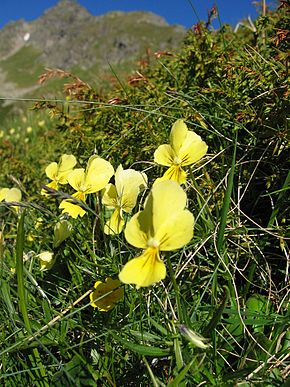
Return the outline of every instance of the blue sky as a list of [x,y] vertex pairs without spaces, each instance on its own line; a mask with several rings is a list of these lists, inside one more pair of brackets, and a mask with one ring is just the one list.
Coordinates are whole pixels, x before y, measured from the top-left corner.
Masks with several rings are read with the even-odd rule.
[[[160,0],[78,0],[80,4],[89,10],[93,15],[100,15],[110,11],[118,10],[121,11],[127,11],[140,10],[151,11],[162,16],[171,24],[181,24],[188,28],[197,22],[197,18],[191,6],[193,6],[199,18],[205,20],[207,17],[207,12],[213,5],[216,1],[219,10],[221,21],[227,23],[234,25],[240,20],[250,15],[254,20],[257,15],[256,9],[252,0]],[[38,18],[45,10],[57,4],[59,0],[0,0],[0,29],[9,21],[23,18],[28,21]]]

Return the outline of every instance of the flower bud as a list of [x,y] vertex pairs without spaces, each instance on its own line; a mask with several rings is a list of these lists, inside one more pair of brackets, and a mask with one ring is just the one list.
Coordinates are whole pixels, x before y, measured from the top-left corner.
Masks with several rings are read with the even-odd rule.
[[205,349],[209,347],[209,344],[205,343],[207,342],[207,339],[194,332],[194,331],[190,329],[183,324],[179,324],[178,327],[181,334],[195,346],[202,349]]
[[53,265],[55,260],[53,257],[53,253],[48,251],[45,251],[37,255],[40,261],[40,270],[42,271],[49,270]]
[[54,228],[54,238],[53,243],[54,247],[58,247],[62,242],[70,236],[72,230],[72,226],[71,223],[66,220],[62,220],[57,223],[56,224]]

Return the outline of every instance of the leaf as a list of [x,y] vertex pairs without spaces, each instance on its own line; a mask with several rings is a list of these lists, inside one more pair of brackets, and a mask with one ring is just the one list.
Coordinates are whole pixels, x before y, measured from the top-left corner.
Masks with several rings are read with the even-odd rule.
[[123,338],[112,332],[110,332],[113,338],[122,345],[128,349],[141,355],[146,356],[160,357],[167,356],[170,354],[171,350],[170,348],[162,348],[137,344]]

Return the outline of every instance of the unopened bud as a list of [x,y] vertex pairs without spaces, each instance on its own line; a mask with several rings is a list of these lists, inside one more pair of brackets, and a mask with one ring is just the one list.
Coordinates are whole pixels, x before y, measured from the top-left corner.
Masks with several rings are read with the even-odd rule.
[[54,238],[53,243],[54,247],[58,247],[62,242],[70,236],[72,230],[72,226],[71,223],[66,220],[62,220],[57,223],[56,224],[54,228]]
[[178,326],[180,333],[194,345],[199,348],[204,349],[208,348],[210,344],[206,343],[208,340],[187,327],[183,324],[178,325]]
[[53,257],[53,253],[48,251],[45,251],[37,255],[40,261],[40,270],[42,271],[49,270],[53,265],[55,260]]

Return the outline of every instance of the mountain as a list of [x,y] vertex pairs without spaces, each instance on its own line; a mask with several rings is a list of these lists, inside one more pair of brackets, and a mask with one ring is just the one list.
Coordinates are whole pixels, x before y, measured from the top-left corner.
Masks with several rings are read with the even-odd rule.
[[36,83],[39,76],[46,67],[70,70],[85,77],[87,81],[105,72],[110,68],[130,70],[132,63],[144,55],[146,48],[152,51],[173,49],[178,46],[185,35],[185,30],[182,26],[170,25],[161,17],[149,12],[111,12],[101,16],[93,16],[88,11],[73,0],[62,0],[54,7],[49,9],[39,18],[31,22],[20,20],[9,23],[0,30],[0,78],[1,96],[5,97],[22,96],[35,91],[40,87]]

